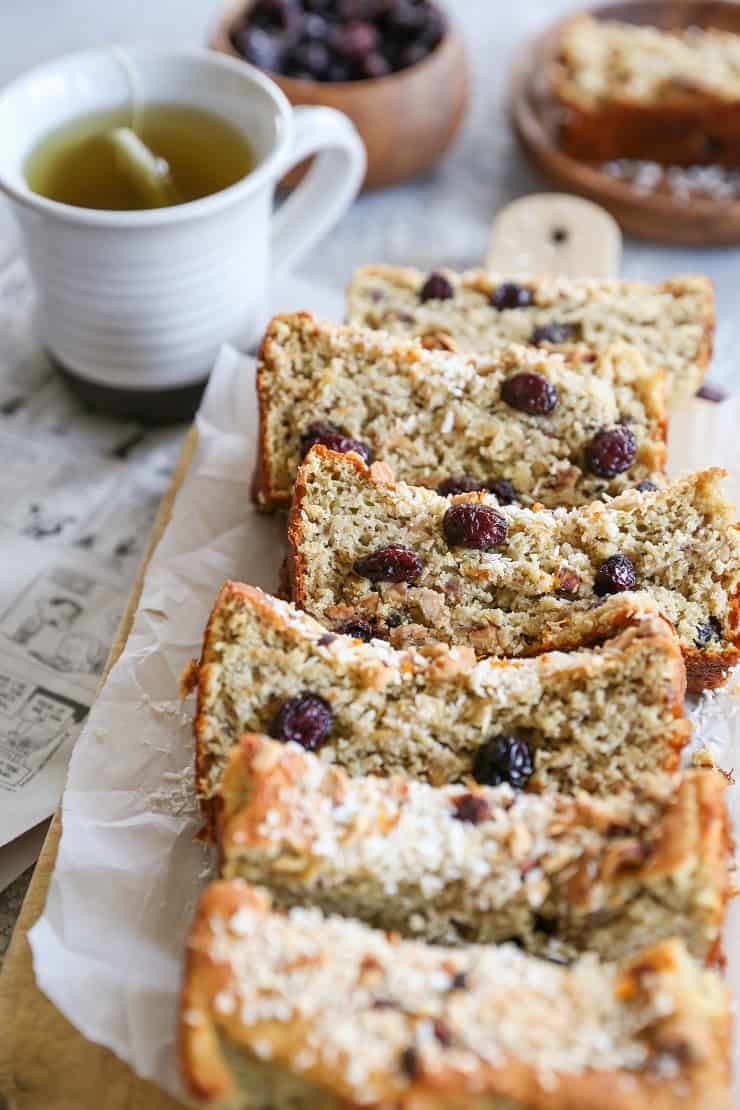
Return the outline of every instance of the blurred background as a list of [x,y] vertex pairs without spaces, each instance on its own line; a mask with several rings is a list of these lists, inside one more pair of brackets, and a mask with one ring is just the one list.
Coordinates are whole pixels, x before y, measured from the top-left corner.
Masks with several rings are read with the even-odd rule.
[[[506,115],[511,64],[528,39],[553,21],[581,7],[572,0],[522,0],[517,4],[494,0],[441,0],[441,4],[457,23],[465,39],[471,73],[471,103],[459,135],[450,151],[432,172],[403,185],[363,195],[333,233],[315,250],[301,270],[303,276],[328,285],[343,285],[355,265],[373,260],[415,264],[427,269],[442,262],[456,268],[479,264],[484,257],[490,225],[497,210],[516,196],[548,188],[526,162],[511,133]],[[84,0],[0,0],[0,84],[36,63],[67,51],[118,41],[153,41],[172,45],[205,43],[225,6],[223,0],[127,0],[114,3]],[[656,278],[686,270],[707,272],[717,282],[719,327],[713,380],[730,384],[737,336],[732,326],[738,278],[738,254],[736,248],[686,249],[627,241],[622,266],[622,276]]]

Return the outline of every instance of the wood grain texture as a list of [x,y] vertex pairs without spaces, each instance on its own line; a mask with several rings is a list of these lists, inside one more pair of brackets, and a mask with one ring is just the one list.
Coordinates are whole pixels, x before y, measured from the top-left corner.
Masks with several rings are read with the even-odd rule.
[[[517,138],[530,159],[548,180],[559,188],[591,199],[605,207],[617,220],[624,230],[640,238],[660,242],[704,246],[740,243],[740,201],[693,197],[686,203],[667,191],[640,192],[629,183],[604,173],[597,164],[576,159],[563,152],[557,141],[561,110],[553,95],[550,77],[564,21],[558,23],[527,44],[514,69],[510,107],[511,121]],[[682,0],[673,4],[651,0],[623,0],[589,9],[594,16],[642,24],[653,24],[669,31],[693,25],[719,28],[740,34],[740,4],[726,0]]]
[[[61,832],[61,810],[56,811],[11,941],[0,978],[0,1110],[177,1110],[181,1106],[153,1084],[141,1080],[109,1050],[86,1040],[36,987],[27,935],[43,910]],[[163,499],[146,551],[108,659],[100,687],[124,648],[134,620],[148,563],[168,524],[176,498],[192,460],[198,439],[193,427],[186,438],[171,484]]]
[[[464,115],[468,97],[468,71],[462,36],[452,23],[439,46],[421,62],[409,68],[380,79],[343,82],[323,82],[293,79],[271,72],[267,74],[282,90],[293,105],[304,106],[326,105],[343,112],[353,121],[366,146],[368,159],[364,190],[380,188],[412,178],[430,168],[452,143]],[[210,39],[211,48],[235,57],[241,57],[232,45],[231,32],[243,22],[249,4],[243,0],[237,0],[226,9]],[[300,178],[302,172],[293,172],[283,183],[292,188]]]

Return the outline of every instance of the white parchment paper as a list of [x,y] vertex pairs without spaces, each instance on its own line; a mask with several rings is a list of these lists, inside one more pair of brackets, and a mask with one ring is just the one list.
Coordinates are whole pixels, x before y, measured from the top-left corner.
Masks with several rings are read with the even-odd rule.
[[[193,794],[191,704],[178,700],[178,677],[190,658],[198,655],[206,618],[219,587],[228,576],[274,590],[284,549],[284,522],[254,513],[248,494],[255,447],[256,421],[252,361],[226,348],[215,369],[198,424],[200,441],[196,458],[176,502],[172,520],[150,564],[138,613],[127,647],[111,673],[74,750],[63,805],[63,834],[45,912],[30,934],[37,980],[46,994],[86,1037],[109,1047],[141,1074],[182,1098],[175,1055],[176,1012],[184,941],[201,885],[213,874],[207,852],[193,840],[199,821]],[[740,503],[740,404],[740,397],[719,405],[696,401],[672,420],[670,449],[672,473],[718,463],[730,469],[729,492]],[[708,743],[723,766],[740,768],[740,677],[734,675],[725,691],[702,698],[693,710],[699,739]],[[740,912],[732,909],[727,934],[730,981],[740,998]],[[740,787],[728,792],[736,825],[740,816]]]

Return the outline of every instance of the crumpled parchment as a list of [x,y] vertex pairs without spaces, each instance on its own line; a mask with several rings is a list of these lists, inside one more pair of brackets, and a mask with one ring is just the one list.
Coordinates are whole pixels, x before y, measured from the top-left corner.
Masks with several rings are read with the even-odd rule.
[[[183,1099],[175,1052],[176,1016],[185,938],[201,886],[213,875],[211,858],[194,837],[200,822],[193,794],[192,703],[179,701],[178,680],[183,667],[199,653],[205,621],[219,587],[230,576],[274,591],[284,548],[284,520],[256,514],[247,496],[257,440],[253,361],[226,348],[218,360],[198,423],[200,439],[197,455],[175,504],[172,519],[148,569],[140,605],[126,649],[112,671],[74,750],[64,799],[63,834],[45,912],[30,934],[37,982],[54,1003],[86,1037],[109,1047],[137,1071]],[[670,450],[671,473],[717,464],[731,469],[727,491],[740,503],[740,401],[738,397],[719,406],[695,400],[671,421]],[[697,725],[696,743],[707,743],[724,768],[740,765],[740,677],[733,676],[725,690],[701,697],[692,709]],[[740,911],[731,909],[726,938],[730,980],[736,997],[740,997]],[[736,826],[740,815],[739,790],[728,791]]]

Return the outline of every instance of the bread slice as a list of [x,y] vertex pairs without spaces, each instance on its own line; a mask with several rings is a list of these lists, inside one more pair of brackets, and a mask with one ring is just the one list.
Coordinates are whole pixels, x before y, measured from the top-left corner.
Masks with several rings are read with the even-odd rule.
[[[575,505],[617,493],[663,472],[665,464],[665,384],[663,371],[647,368],[640,353],[622,342],[597,354],[566,357],[526,347],[512,347],[487,357],[424,350],[419,345],[365,329],[331,326],[306,313],[275,317],[263,340],[257,378],[261,417],[258,504],[270,509],[290,502],[295,476],[315,427],[328,424],[390,465],[399,479],[434,488],[447,479],[465,476],[483,484],[501,479],[513,484],[515,494],[505,488],[505,501],[514,496],[524,504]],[[596,433],[628,422],[638,444],[634,461],[628,468],[610,477],[597,476],[587,465],[588,447]],[[550,384],[542,407],[553,406],[547,413],[529,414],[506,402],[501,391],[520,373],[536,374]]]
[[275,913],[267,893],[239,882],[218,882],[203,894],[189,940],[180,1016],[180,1050],[184,1083],[200,1104],[216,1110],[339,1110],[367,1106],[406,1110],[729,1110],[730,1001],[727,988],[717,973],[699,967],[678,940],[662,941],[622,963],[605,963],[590,953],[568,968],[540,960],[511,945],[447,948],[399,938],[354,921],[301,908]]
[[308,616],[248,585],[226,582],[210,615],[197,677],[198,696],[195,720],[197,779],[201,798],[212,798],[232,748],[244,731],[263,732],[286,738],[278,716],[306,694],[327,706],[328,727],[320,737],[301,737],[323,756],[354,774],[402,772],[440,785],[466,780],[474,771],[481,781],[492,779],[483,764],[501,736],[511,745],[502,755],[502,775],[510,749],[526,760],[508,780],[533,790],[583,788],[602,794],[622,789],[647,773],[675,770],[690,727],[683,711],[684,669],[676,637],[648,600],[617,598],[589,615],[593,635],[603,646],[568,654],[553,653],[522,661],[477,661],[471,648],[436,645],[403,652],[377,640],[370,643],[332,634]]
[[717,770],[695,770],[654,787],[598,800],[590,795],[522,794],[508,786],[434,786],[402,777],[351,776],[293,743],[286,744],[258,735],[246,735],[233,751],[221,784],[218,833],[223,877],[267,885],[280,905],[312,905],[406,935],[446,944],[515,942],[533,953],[567,962],[585,949],[616,960],[659,940],[679,936],[694,956],[704,960],[717,958],[729,887],[729,833],[724,794],[728,780]]
[[562,33],[553,73],[553,91],[567,111],[560,130],[560,142],[566,152],[579,159],[598,162],[626,158],[677,165],[716,164],[734,167],[740,162],[740,35],[715,28],[664,30],[657,27],[597,19],[584,13],[569,21]]
[[[436,281],[437,290],[428,286],[429,275],[411,268],[377,265],[358,268],[348,290],[347,323],[385,330],[396,336],[419,336],[429,344],[487,355],[505,345],[537,341],[549,349],[584,348],[597,351],[621,339],[639,349],[649,367],[666,370],[670,404],[692,396],[700,387],[711,357],[714,325],[714,295],[711,280],[701,275],[678,276],[660,283],[615,279],[572,279],[559,276],[533,276],[515,281],[477,269],[458,274],[445,268],[439,272],[447,287]],[[536,330],[557,324],[568,326],[562,334],[550,333],[559,343],[537,338]],[[445,291],[452,295],[444,298],[426,294]]]
[[[314,446],[299,472],[290,523],[292,589],[295,603],[328,625],[360,613],[373,618],[379,631],[396,642],[433,640],[472,645],[479,655],[520,656],[580,646],[588,634],[599,592],[621,583],[604,584],[611,565],[604,562],[617,554],[631,561],[638,588],[648,592],[677,630],[687,666],[689,690],[721,685],[739,655],[740,538],[732,506],[721,493],[722,469],[709,470],[677,480],[656,491],[628,491],[609,502],[572,509],[540,510],[515,506],[500,507],[493,497],[478,492],[445,500],[434,492],[389,480],[388,469],[376,464],[369,470],[356,456],[339,454]],[[487,551],[447,543],[445,518],[463,502],[497,508],[487,521],[503,540]],[[411,582],[374,581],[354,569],[357,561],[391,544],[405,545],[416,553],[405,558]]]

